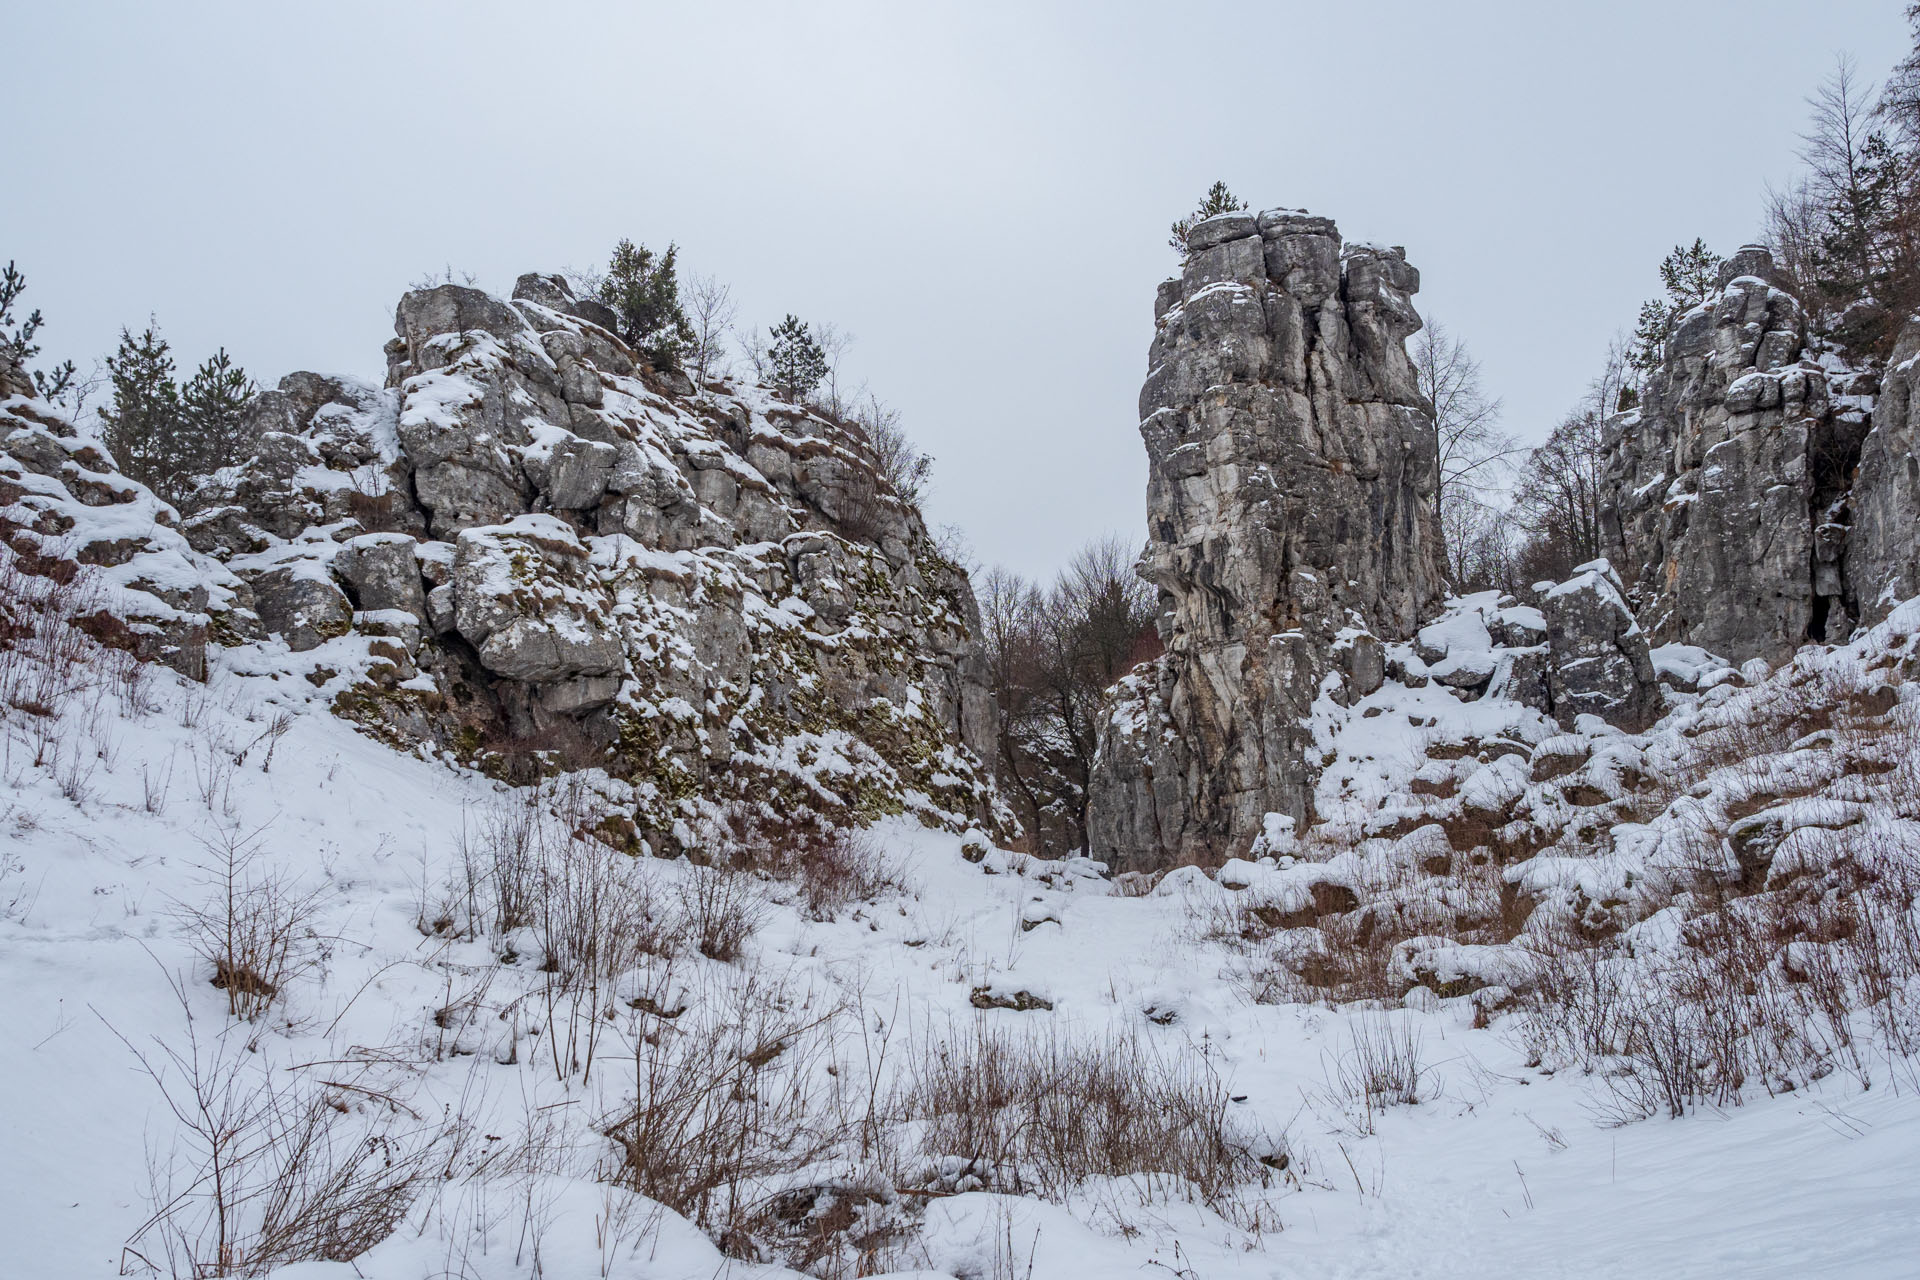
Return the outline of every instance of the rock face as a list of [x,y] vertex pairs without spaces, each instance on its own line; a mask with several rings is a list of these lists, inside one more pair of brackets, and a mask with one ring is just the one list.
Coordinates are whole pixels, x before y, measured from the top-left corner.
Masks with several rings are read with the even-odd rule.
[[[103,643],[129,651],[142,660],[163,663],[194,680],[206,678],[209,642],[236,643],[260,634],[252,592],[244,582],[188,545],[173,510],[143,486],[124,477],[102,448],[81,436],[62,408],[39,399],[26,375],[0,355],[0,538],[6,545],[4,570],[72,587],[60,609],[72,609],[71,620]],[[35,608],[51,608],[43,585],[3,604],[35,599]],[[0,627],[25,622],[0,607]]]
[[[1854,523],[1844,545],[1847,578],[1863,624],[1882,622],[1894,603],[1920,594],[1920,454],[1916,454],[1916,437],[1920,435],[1920,321],[1909,321],[1897,341],[1871,412],[1871,426],[1863,442],[1849,502]],[[1851,379],[1849,389],[1864,390],[1863,377]]]
[[1639,406],[1608,422],[1602,520],[1611,558],[1626,572],[1629,601],[1655,640],[1695,644],[1737,662],[1757,657],[1779,663],[1805,641],[1843,641],[1879,595],[1898,539],[1870,536],[1878,550],[1854,557],[1853,516],[1904,483],[1903,441],[1882,437],[1887,464],[1855,485],[1853,474],[1868,427],[1873,376],[1811,346],[1800,304],[1782,288],[1767,250],[1749,245],[1722,265],[1716,290],[1678,320],[1661,365],[1643,383]]
[[612,315],[556,277],[527,275],[507,300],[453,284],[410,292],[399,303],[385,388],[300,372],[249,403],[256,456],[212,480],[184,535],[250,586],[267,629],[285,642],[293,666],[344,714],[399,745],[423,745],[510,775],[598,765],[631,802],[635,840],[660,849],[683,844],[705,805],[739,799],[784,813],[863,818],[907,810],[944,825],[1004,824],[988,770],[996,720],[976,641],[978,618],[966,573],[937,553],[917,510],[894,493],[861,433],[751,386],[719,385],[696,393],[681,374],[654,371],[611,331]]
[[1403,344],[1421,323],[1410,302],[1419,278],[1399,249],[1343,245],[1333,222],[1287,209],[1212,218],[1195,228],[1183,273],[1160,287],[1140,427],[1149,455],[1148,546],[1139,571],[1158,588],[1164,656],[1122,682],[1103,736],[1091,790],[1092,855],[1127,866],[1158,865],[1190,853],[1223,856],[1247,849],[1271,811],[1307,821],[1314,772],[1304,720],[1316,697],[1352,698],[1381,679],[1378,638],[1407,638],[1442,591],[1435,515],[1436,439]]
[[1663,709],[1648,643],[1625,600],[1623,586],[1608,561],[1596,561],[1578,567],[1569,579],[1543,591],[1540,604],[1548,629],[1550,658],[1547,673],[1550,709],[1563,728],[1573,728],[1579,715],[1590,715],[1634,733],[1651,726]]

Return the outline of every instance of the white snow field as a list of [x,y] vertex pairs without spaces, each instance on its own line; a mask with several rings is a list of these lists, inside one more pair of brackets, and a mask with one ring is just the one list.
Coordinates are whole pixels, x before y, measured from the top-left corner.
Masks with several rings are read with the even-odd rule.
[[[3,1275],[37,1279],[128,1274],[271,1274],[279,1280],[785,1277],[773,1251],[841,1213],[815,1271],[1004,1280],[1104,1277],[1890,1277],[1920,1274],[1920,1075],[1909,1057],[1870,1048],[1856,1067],[1628,1123],[1601,1075],[1536,1065],[1517,1014],[1480,989],[1450,999],[1418,986],[1400,1007],[1261,1002],[1246,953],[1216,926],[1249,893],[1286,907],[1332,871],[1288,856],[1117,883],[1093,863],[1047,863],[900,819],[872,832],[894,886],[810,908],[796,885],[622,853],[567,833],[592,794],[542,793],[570,815],[531,820],[527,792],[383,747],[329,716],[302,679],[273,676],[269,647],[195,685],[164,670],[100,662],[51,717],[10,713],[0,805],[0,1233]],[[1056,1065],[1021,1077],[1049,1097],[988,1096],[982,1114],[1090,1117],[1102,1102],[1072,1092],[1100,1057],[1156,1085],[1135,1106],[1198,1105],[1196,1127],[1226,1140],[1211,1187],[1169,1148],[1168,1168],[1079,1179],[1073,1157],[1010,1125],[1000,1163],[961,1160],[914,1091],[989,1085],[987,1045]],[[1392,743],[1387,724],[1450,714],[1491,735],[1500,705],[1393,686],[1375,696],[1391,713],[1347,720],[1322,805],[1373,804],[1431,762]],[[684,1131],[706,1120],[737,1146],[742,1172],[706,1200],[760,1206],[796,1187],[800,1198],[731,1237],[718,1207],[707,1229],[610,1180],[626,1151],[669,1182],[709,1156]],[[259,1229],[270,1215],[310,1241],[357,1221],[312,1185],[357,1157],[362,1178],[397,1170],[387,1235],[351,1261],[276,1262]],[[1575,868],[1561,846],[1507,873],[1576,881],[1658,862],[1649,837]],[[277,990],[211,983],[226,929],[278,918],[287,937],[241,938]],[[502,930],[496,884],[514,850],[539,862],[549,900]],[[731,960],[709,958],[690,937],[738,907],[758,920]],[[1642,752],[1736,695],[1689,694]],[[1344,1083],[1399,1056],[1404,1100]],[[1456,971],[1499,971],[1507,948],[1455,947]],[[584,958],[581,921],[611,923],[613,959]],[[209,1154],[217,1153],[231,1216],[222,1253]],[[644,1080],[665,1118],[622,1129]],[[1854,648],[1855,660],[1920,622],[1906,612]],[[273,1182],[295,1149],[307,1151],[309,1182]],[[675,1095],[723,1084],[675,1111]],[[1658,914],[1637,927],[1657,947]]]

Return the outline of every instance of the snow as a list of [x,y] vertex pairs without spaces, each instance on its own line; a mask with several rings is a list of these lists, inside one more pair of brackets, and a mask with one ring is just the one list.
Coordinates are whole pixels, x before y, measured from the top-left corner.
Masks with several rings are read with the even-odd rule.
[[[771,883],[763,923],[736,964],[695,957],[650,988],[668,1005],[706,1010],[757,981],[798,1007],[845,1010],[844,1069],[860,1071],[862,1034],[900,1025],[897,1053],[945,1028],[1140,1036],[1158,1053],[1188,1055],[1226,1085],[1236,1131],[1285,1144],[1288,1171],[1210,1207],[1163,1179],[1102,1177],[1055,1202],[978,1190],[928,1196],[880,1274],[1044,1280],[1168,1271],[1179,1277],[1890,1276],[1910,1274],[1920,1225],[1920,1096],[1911,1064],[1895,1064],[1870,1092],[1844,1073],[1726,1110],[1607,1128],[1599,1080],[1531,1065],[1513,1025],[1484,994],[1530,980],[1524,950],[1422,933],[1395,948],[1402,980],[1420,982],[1401,1010],[1253,1001],[1239,950],[1208,935],[1204,921],[1243,902],[1304,911],[1316,886],[1360,884],[1384,867],[1447,850],[1445,830],[1430,823],[1320,862],[1301,857],[1315,835],[1274,814],[1260,856],[1169,872],[1144,896],[1122,896],[1097,862],[1051,862],[899,818],[875,830],[900,887],[823,921]],[[233,1026],[184,929],[179,906],[206,901],[212,852],[236,837],[259,847],[261,865],[318,894],[311,941],[321,958],[254,1027],[245,1061],[295,1081],[359,1055],[420,1115],[465,1112],[484,1134],[513,1135],[550,1120],[567,1158],[526,1181],[436,1183],[396,1233],[354,1261],[285,1265],[275,1280],[496,1280],[542,1274],[674,1280],[729,1274],[785,1280],[783,1267],[730,1259],[685,1218],[593,1179],[609,1149],[598,1125],[632,1090],[630,1060],[561,1081],[523,1019],[541,985],[531,939],[436,935],[417,924],[460,865],[461,843],[511,795],[484,777],[393,752],[324,713],[324,694],[298,675],[346,639],[297,658],[266,645],[219,655],[205,687],[150,669],[142,691],[82,690],[58,721],[59,764],[35,765],[25,719],[9,712],[0,817],[0,1066],[0,1213],[11,1275],[112,1275],[145,1217],[148,1157],[177,1149],[177,1125],[130,1052]],[[1324,699],[1311,717],[1316,747],[1334,754],[1314,801],[1323,820],[1360,827],[1392,815],[1410,778],[1457,780],[1460,801],[1506,811],[1546,801],[1522,754],[1430,758],[1433,743],[1504,740],[1585,761],[1578,776],[1605,792],[1650,759],[1684,747],[1683,730],[1733,717],[1782,686],[1668,645],[1659,669],[1706,682],[1648,736],[1559,727],[1515,703],[1393,683],[1343,709]],[[1597,903],[1656,887],[1692,804],[1705,813],[1738,796],[1725,780],[1652,821],[1614,824],[1605,848],[1562,840],[1501,871],[1509,884],[1542,899],[1576,892]],[[1790,829],[1773,859],[1817,859],[1820,832],[1853,819],[1916,834],[1867,803],[1805,793],[1834,780],[1830,754],[1813,745],[1777,753],[1742,776],[1788,798],[1763,812]],[[1366,1109],[1334,1085],[1340,1064],[1385,1027],[1418,1043],[1423,1069],[1418,1104]],[[790,745],[788,765],[827,786],[860,770],[858,740],[830,735]],[[1449,654],[1493,654],[1487,601],[1420,639]],[[1857,665],[1920,625],[1920,607],[1904,606],[1873,635],[1802,667]],[[611,538],[591,540],[595,563],[688,573],[687,560]],[[604,852],[672,895],[704,869]],[[1670,910],[1633,926],[1636,947],[1677,946]],[[436,1015],[468,999],[487,1015],[436,1027]],[[609,1032],[617,1046],[647,1015],[622,1011]],[[347,1123],[374,1123],[381,1109],[357,1098]],[[518,532],[553,538],[542,517],[522,517]],[[1052,1009],[976,1008],[1025,996]]]

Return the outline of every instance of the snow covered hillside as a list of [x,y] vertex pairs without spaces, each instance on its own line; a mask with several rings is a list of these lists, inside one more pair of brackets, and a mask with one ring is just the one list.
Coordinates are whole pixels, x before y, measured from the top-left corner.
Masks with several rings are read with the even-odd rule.
[[[1649,733],[1628,736],[1587,718],[1573,734],[1496,693],[1465,703],[1429,672],[1513,662],[1483,622],[1499,601],[1456,601],[1446,626],[1389,657],[1397,676],[1350,708],[1321,707],[1322,826],[1297,834],[1275,823],[1262,860],[1113,878],[1089,861],[1047,862],[899,820],[853,837],[712,828],[697,859],[634,858],[603,841],[599,774],[585,771],[526,790],[391,750],[328,714],[307,681],[275,673],[266,648],[214,652],[205,685],[99,645],[70,628],[72,587],[17,572],[4,664],[7,796],[0,803],[0,1004],[6,1024],[0,1192],[11,1275],[272,1275],[288,1280],[929,1274],[979,1280],[1126,1275],[1890,1276],[1909,1273],[1920,1222],[1920,1080],[1913,1055],[1914,704],[1905,698],[1920,610],[1909,606],[1844,650],[1809,651],[1770,677],[1663,650],[1672,707]],[[1744,981],[1710,1000],[1721,956]]]

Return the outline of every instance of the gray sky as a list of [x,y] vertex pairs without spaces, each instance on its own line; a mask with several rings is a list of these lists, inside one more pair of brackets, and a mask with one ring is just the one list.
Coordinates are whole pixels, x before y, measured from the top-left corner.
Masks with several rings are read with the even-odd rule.
[[1514,431],[1535,439],[1579,396],[1614,331],[1630,325],[1667,248],[1700,234],[1723,253],[1756,234],[1764,184],[1790,177],[1807,94],[1845,50],[1877,81],[1906,46],[1900,0],[1446,4],[1290,3],[876,4],[370,3],[193,5],[15,1],[6,19],[10,116],[0,249],[27,273],[49,355],[88,365],[151,311],[187,367],[223,344],[264,383],[300,367],[379,377],[395,301],[412,281],[448,265],[503,293],[518,273],[601,262],[616,238],[680,243],[682,268],[731,281],[747,323],[794,313],[855,334],[847,367],[902,410],[910,433],[937,461],[930,519],[964,528],[980,561],[1046,575],[1086,539],[1111,531],[1143,540],[1145,463],[1134,408],[1150,335],[1153,288],[1173,267],[1165,229],[1217,177],[1258,207],[1294,205],[1336,218],[1347,238],[1405,245],[1424,281],[1417,303],[1471,343]]

